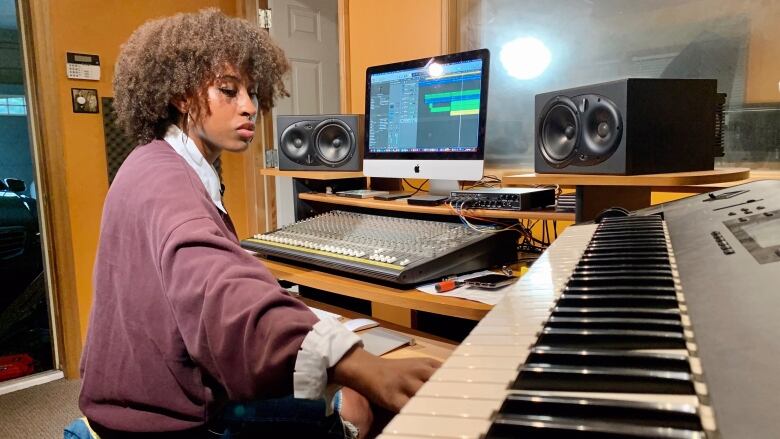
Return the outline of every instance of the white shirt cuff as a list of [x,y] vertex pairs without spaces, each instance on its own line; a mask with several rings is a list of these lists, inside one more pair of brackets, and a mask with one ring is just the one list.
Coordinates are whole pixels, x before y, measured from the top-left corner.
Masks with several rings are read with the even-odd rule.
[[330,402],[333,396],[340,386],[328,385],[327,369],[334,366],[343,356],[357,344],[362,345],[362,339],[335,319],[326,318],[316,323],[305,338],[297,355],[293,379],[294,389],[294,397],[302,399],[325,399],[328,415],[332,409]]

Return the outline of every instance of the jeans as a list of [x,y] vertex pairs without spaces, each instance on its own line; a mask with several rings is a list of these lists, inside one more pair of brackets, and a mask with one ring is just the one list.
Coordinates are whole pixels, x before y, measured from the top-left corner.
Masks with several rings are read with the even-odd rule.
[[[140,439],[184,437],[188,439],[231,439],[236,438],[241,439],[280,438],[289,439],[307,438],[324,439],[351,439],[356,432],[346,426],[336,410],[330,417],[325,415],[325,402],[321,400],[312,400],[296,399],[289,396],[282,398],[238,403],[234,402],[227,405],[220,416],[199,432],[191,431],[187,433],[127,433],[111,431],[92,423],[92,427],[99,431],[101,439],[119,438],[124,439]],[[64,439],[94,439],[95,437],[90,430],[86,418],[80,418],[65,428]]]
[[236,403],[230,403],[224,410],[222,415],[217,421],[216,426],[209,429],[210,437],[226,439],[239,438],[245,438],[249,439],[271,437],[304,438],[341,439],[350,437],[337,411],[329,416],[325,416],[325,402],[321,400],[311,400],[295,399],[290,396],[284,398]]

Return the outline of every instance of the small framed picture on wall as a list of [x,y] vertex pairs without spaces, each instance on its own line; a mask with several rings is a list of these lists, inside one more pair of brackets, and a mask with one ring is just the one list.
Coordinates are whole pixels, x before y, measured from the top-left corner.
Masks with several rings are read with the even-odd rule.
[[99,113],[98,94],[96,89],[91,89],[71,88],[72,96],[73,113]]

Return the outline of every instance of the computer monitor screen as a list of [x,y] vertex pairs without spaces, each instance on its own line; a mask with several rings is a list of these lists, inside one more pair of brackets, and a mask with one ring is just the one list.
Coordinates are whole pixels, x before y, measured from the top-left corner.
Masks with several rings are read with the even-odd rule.
[[366,90],[364,161],[364,175],[376,177],[417,178],[443,180],[478,180],[482,177],[483,167],[489,64],[489,53],[487,49],[472,51],[372,67],[367,69]]

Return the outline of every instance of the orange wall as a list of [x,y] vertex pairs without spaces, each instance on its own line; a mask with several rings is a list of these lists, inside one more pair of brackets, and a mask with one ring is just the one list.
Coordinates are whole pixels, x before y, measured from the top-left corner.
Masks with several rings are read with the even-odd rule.
[[348,11],[350,74],[351,107],[349,111],[363,114],[365,106],[365,73],[367,67],[394,62],[439,55],[441,51],[441,2],[433,0],[396,0],[392,1],[380,0],[350,0]]
[[[86,331],[92,296],[92,270],[97,245],[102,207],[108,188],[108,182],[101,114],[79,114],[71,112],[71,88],[97,88],[99,97],[112,96],[112,80],[116,58],[121,44],[127,39],[132,31],[148,19],[168,15],[182,11],[192,11],[211,6],[218,7],[230,15],[236,15],[236,0],[135,0],[131,2],[119,0],[57,0],[50,3],[51,34],[54,40],[54,64],[59,78],[57,86],[61,107],[54,110],[58,113],[62,130],[59,146],[64,150],[68,202],[71,221],[77,297],[79,308],[79,322],[83,338]],[[226,192],[226,205],[230,207],[240,234],[245,235],[247,230],[245,195],[243,180],[243,163],[241,157],[223,157],[225,184],[231,189]],[[100,55],[101,81],[69,80],[65,73],[65,55],[67,51]]]

